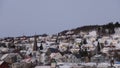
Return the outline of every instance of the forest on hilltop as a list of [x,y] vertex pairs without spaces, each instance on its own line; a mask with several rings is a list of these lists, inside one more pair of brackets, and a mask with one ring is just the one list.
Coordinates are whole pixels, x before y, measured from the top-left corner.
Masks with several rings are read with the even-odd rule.
[[79,34],[81,32],[88,32],[92,30],[94,30],[99,31],[97,32],[103,34],[101,35],[114,34],[115,33],[114,29],[120,27],[120,23],[118,22],[115,23],[111,22],[110,23],[102,25],[89,25],[80,27],[73,29],[69,30],[65,30],[57,34],[63,35],[67,35],[65,34],[69,31],[72,31],[74,35],[75,34]]

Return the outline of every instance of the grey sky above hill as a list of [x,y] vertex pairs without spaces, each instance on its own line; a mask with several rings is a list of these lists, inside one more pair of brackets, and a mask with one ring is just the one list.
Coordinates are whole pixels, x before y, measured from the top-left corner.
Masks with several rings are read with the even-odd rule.
[[76,28],[77,27],[87,25],[105,24],[111,22],[116,22],[116,21],[120,22],[120,0],[0,0],[0,37],[13,36],[20,36],[24,34],[24,35],[28,35],[41,34],[45,33],[52,34],[68,29]]

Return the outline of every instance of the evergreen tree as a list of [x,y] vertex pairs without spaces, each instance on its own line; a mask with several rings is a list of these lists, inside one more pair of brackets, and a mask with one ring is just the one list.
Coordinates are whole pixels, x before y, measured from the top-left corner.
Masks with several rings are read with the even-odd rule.
[[115,27],[120,27],[120,26],[119,22],[116,22],[115,25]]
[[85,47],[84,56],[87,57],[88,56],[88,52],[86,48]]
[[98,27],[98,33],[100,37],[101,34],[101,27]]
[[101,50],[99,41],[97,47],[97,54],[99,54]]
[[43,50],[43,46],[41,42],[40,50]]
[[79,50],[79,53],[82,58],[84,55],[83,50]]
[[87,44],[87,40],[85,38],[83,41],[83,44]]

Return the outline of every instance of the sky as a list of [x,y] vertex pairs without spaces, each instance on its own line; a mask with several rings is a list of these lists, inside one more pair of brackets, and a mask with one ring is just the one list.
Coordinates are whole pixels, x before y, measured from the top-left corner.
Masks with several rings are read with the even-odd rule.
[[100,24],[100,25],[109,23],[110,22],[120,22],[120,0],[0,0],[0,37],[5,37],[10,36],[17,37],[15,36],[28,35],[41,34],[47,33],[48,34],[54,34],[61,31],[70,29],[75,28],[86,25],[93,25]]

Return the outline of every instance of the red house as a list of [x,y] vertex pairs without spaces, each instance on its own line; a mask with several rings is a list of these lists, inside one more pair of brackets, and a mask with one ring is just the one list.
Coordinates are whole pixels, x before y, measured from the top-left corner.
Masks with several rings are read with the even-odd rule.
[[9,68],[9,66],[7,62],[1,61],[0,62],[0,68]]

